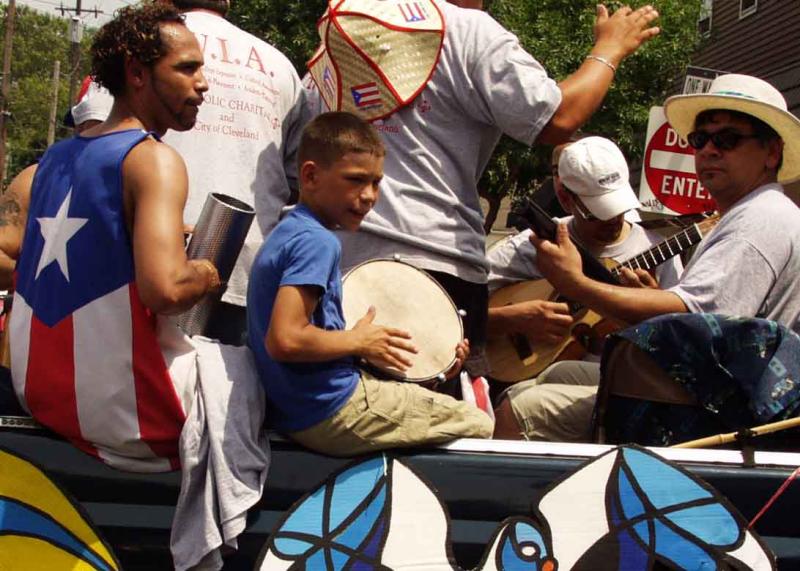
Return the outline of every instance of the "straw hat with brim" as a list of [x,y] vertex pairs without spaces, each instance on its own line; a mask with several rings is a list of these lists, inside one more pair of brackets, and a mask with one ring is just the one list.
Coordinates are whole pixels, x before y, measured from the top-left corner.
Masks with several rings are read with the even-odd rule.
[[777,176],[779,182],[788,183],[800,179],[800,120],[788,111],[787,104],[782,94],[770,84],[762,80],[751,76],[735,74],[726,74],[718,77],[713,81],[708,92],[703,94],[671,96],[665,103],[665,113],[668,121],[678,134],[685,139],[694,128],[695,118],[703,111],[720,109],[740,112],[759,119],[775,130],[784,141],[783,164]]
[[376,120],[387,116],[414,100],[424,88],[433,73],[438,61],[444,41],[444,19],[434,0],[329,0],[328,9],[318,23],[321,45],[308,64],[309,71],[329,109],[337,111],[348,111],[368,120]]

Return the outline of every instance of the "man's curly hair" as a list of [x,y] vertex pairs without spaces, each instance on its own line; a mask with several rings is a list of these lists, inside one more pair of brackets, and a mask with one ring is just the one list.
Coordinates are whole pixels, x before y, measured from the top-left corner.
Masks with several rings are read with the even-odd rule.
[[125,62],[127,58],[133,58],[145,65],[151,65],[164,55],[164,45],[160,29],[161,24],[173,22],[183,24],[185,20],[175,7],[165,3],[148,3],[140,6],[129,6],[119,10],[114,19],[103,26],[95,36],[91,49],[91,72],[96,82],[106,88],[115,96],[121,95],[125,88]]

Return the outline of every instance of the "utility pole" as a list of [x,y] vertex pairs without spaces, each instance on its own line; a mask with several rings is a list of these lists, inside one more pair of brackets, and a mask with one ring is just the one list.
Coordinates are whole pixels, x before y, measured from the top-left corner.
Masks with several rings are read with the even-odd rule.
[[[76,0],[76,4],[75,8],[65,8],[62,3],[56,10],[61,12],[62,17],[66,13],[72,12],[76,13],[70,19],[69,31],[71,44],[70,49],[69,74],[69,105],[73,105],[78,79],[78,72],[80,65],[80,44],[83,32],[82,9],[81,0]],[[105,12],[96,8],[88,10],[88,13],[93,13],[96,18]]]
[[6,15],[6,20],[3,61],[2,86],[0,89],[0,96],[2,99],[0,106],[0,173],[3,173],[3,179],[0,183],[2,187],[5,180],[6,166],[6,156],[7,124],[11,114],[8,110],[8,99],[10,83],[10,74],[16,7],[15,0],[9,0]]
[[78,77],[78,71],[80,64],[80,43],[82,35],[82,21],[80,17],[81,11],[81,0],[77,0],[76,5],[75,14],[70,21],[70,40],[71,44],[70,61],[69,86],[69,97],[68,102],[70,106],[74,103],[74,99]]
[[48,129],[47,142],[48,147],[54,143],[59,90],[60,84],[60,61],[56,60],[54,63],[53,78],[52,82],[53,88],[53,93],[50,114]]

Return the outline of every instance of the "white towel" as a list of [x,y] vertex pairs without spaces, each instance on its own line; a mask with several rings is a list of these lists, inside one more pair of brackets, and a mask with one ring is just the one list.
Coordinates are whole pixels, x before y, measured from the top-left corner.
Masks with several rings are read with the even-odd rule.
[[191,339],[197,350],[198,380],[196,394],[180,439],[180,452],[182,468],[181,490],[176,508],[171,535],[171,550],[176,570],[199,569],[219,570],[222,566],[220,548],[223,544],[233,549],[237,547],[237,536],[244,530],[247,510],[259,501],[261,496],[270,461],[268,438],[263,428],[264,416],[264,394],[257,375],[252,355],[247,347],[237,347],[221,344],[197,336]]

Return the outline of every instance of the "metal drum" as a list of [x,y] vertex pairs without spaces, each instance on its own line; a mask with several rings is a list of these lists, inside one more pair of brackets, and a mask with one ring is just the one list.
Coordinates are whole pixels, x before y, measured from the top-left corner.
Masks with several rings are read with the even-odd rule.
[[[235,198],[219,193],[211,193],[207,198],[187,249],[187,258],[192,259],[210,259],[217,269],[222,282],[226,283],[231,274],[255,215],[255,210],[247,204]],[[220,299],[223,291],[209,293],[189,310],[178,317],[178,325],[189,335],[203,334],[213,309]]]

